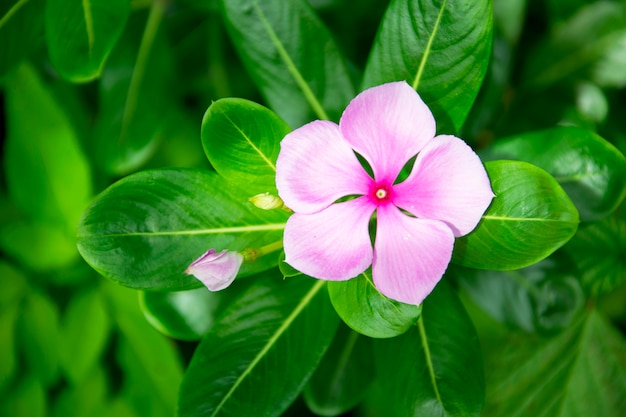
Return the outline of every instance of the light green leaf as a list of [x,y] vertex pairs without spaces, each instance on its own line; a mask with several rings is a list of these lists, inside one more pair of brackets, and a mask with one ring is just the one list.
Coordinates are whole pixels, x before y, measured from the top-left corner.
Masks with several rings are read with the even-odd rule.
[[626,406],[626,343],[621,335],[604,320],[596,311],[592,310],[588,316],[566,331],[534,348],[526,342],[520,340],[515,344],[502,344],[517,347],[513,352],[503,352],[487,365],[493,374],[491,380],[491,390],[483,416],[488,417],[584,417],[588,416],[621,417]]
[[479,0],[468,2],[449,0],[393,0],[389,6],[381,24],[364,73],[363,89],[387,82],[405,80],[415,88],[433,113],[437,122],[438,133],[455,133],[461,128],[473,104],[486,72],[491,51],[493,13],[491,0]]
[[280,416],[296,398],[331,342],[339,321],[330,304],[325,288],[325,282],[305,277],[282,279],[278,270],[274,269],[263,276],[256,277],[256,283],[226,310],[198,347],[190,364],[181,387],[178,412],[180,417],[200,416],[205,417],[228,416]]
[[335,309],[344,322],[355,331],[367,336],[377,338],[385,338],[397,336],[409,330],[417,321],[421,312],[421,307],[402,303],[390,299],[381,294],[375,287],[372,281],[370,269],[356,278],[346,281],[330,281],[328,285],[329,295]]
[[211,104],[204,116],[202,123],[202,141],[206,155],[216,171],[226,179],[249,193],[250,197],[262,193],[268,192],[277,196],[275,181],[276,171],[276,161],[280,148],[280,142],[290,130],[289,126],[270,110],[258,104],[244,99],[229,98],[219,100]]
[[485,394],[485,387],[481,352],[477,334],[467,313],[450,285],[442,280],[424,302],[422,315],[418,322],[418,326],[398,337],[389,339],[376,339],[374,343],[378,379],[382,382],[377,388],[390,406],[387,416],[396,417],[414,416],[427,417],[477,417],[481,415]]
[[[280,210],[265,211],[257,208],[247,201],[247,196],[214,172],[185,169],[165,169],[141,172],[124,178],[103,192],[86,211],[79,226],[78,248],[85,260],[102,275],[127,286],[145,289],[176,290],[193,288],[202,285],[196,278],[183,274],[188,265],[209,249],[240,251],[251,248],[259,250],[266,246],[273,250],[279,250],[287,214]],[[240,275],[252,274],[275,266],[278,261],[278,253],[271,252],[255,261],[243,263]]]
[[491,181],[492,189],[496,196],[476,229],[468,235],[456,239],[452,260],[455,263],[473,268],[503,270],[519,269],[537,262],[546,257],[566,243],[575,233],[579,224],[578,212],[570,199],[553,177],[543,170],[528,163],[516,161],[492,161],[484,164]]
[[86,82],[99,76],[106,59],[120,36],[130,12],[130,2],[126,0],[84,0],[80,2],[76,0],[47,0],[45,13],[46,39],[51,61],[59,73],[66,79],[73,82]]
[[497,142],[488,149],[485,156],[490,159],[512,159],[523,160],[543,168],[555,178],[571,198],[580,213],[581,220],[588,221],[596,220],[610,214],[623,200],[626,195],[626,159],[616,147],[596,134],[578,127],[566,126],[514,136]]
[[271,107],[291,126],[295,128],[315,118],[338,120],[342,111],[355,94],[343,57],[326,28],[305,0],[264,0],[221,0],[221,10],[231,39],[251,76]]

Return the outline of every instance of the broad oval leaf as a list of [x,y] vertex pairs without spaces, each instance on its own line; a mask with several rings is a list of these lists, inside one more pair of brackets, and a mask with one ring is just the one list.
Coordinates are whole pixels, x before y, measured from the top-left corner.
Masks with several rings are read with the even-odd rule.
[[317,369],[306,386],[303,393],[307,405],[316,415],[333,417],[343,414],[353,408],[365,398],[371,385],[375,378],[374,364],[372,360],[373,354],[372,340],[341,324],[333,341]]
[[431,417],[479,417],[483,406],[485,395],[485,385],[483,372],[482,355],[477,335],[471,320],[451,286],[442,280],[424,302],[422,314],[417,327],[401,336],[390,339],[375,340],[375,356],[381,393],[390,406],[388,415],[395,417],[416,416]]
[[329,281],[328,289],[332,304],[339,315],[346,324],[354,330],[364,335],[375,338],[387,338],[397,336],[409,330],[417,321],[421,312],[421,307],[391,300],[380,293],[373,284],[370,269],[359,276],[348,281]]
[[616,147],[596,134],[582,128],[566,126],[521,135],[498,141],[488,149],[487,156],[491,159],[512,159],[523,160],[543,168],[552,175],[568,194],[576,206],[583,221],[596,220],[609,214],[621,203],[626,195],[626,158]]
[[458,264],[474,268],[500,270],[519,269],[537,262],[546,257],[566,243],[575,233],[579,224],[578,212],[570,199],[553,177],[540,168],[525,162],[515,161],[492,161],[485,164],[493,190],[496,196],[476,229],[471,233],[456,240],[452,261]]
[[[188,265],[209,249],[241,251],[250,248],[258,249],[280,241],[288,214],[279,210],[265,211],[257,208],[247,201],[247,196],[213,172],[189,169],[164,169],[136,173],[121,180],[100,194],[85,212],[79,225],[78,248],[85,260],[99,273],[124,285],[136,288],[159,290],[182,290],[200,286],[199,281],[183,273]],[[279,254],[270,253],[242,266],[240,275],[255,273],[276,266]]]
[[324,288],[326,282],[305,277],[297,277],[284,280],[276,269],[262,277],[223,313],[198,347],[187,371],[180,389],[179,417],[256,416],[280,416],[295,399],[314,370],[331,342],[339,321],[331,306]]
[[51,60],[57,71],[66,79],[73,82],[85,82],[99,76],[106,59],[120,36],[130,12],[130,3],[126,0],[85,0],[81,1],[71,0],[47,0],[45,13],[46,39]]
[[393,0],[387,9],[368,60],[363,79],[363,89],[387,82],[405,80],[415,88],[433,113],[436,121],[438,132],[455,133],[461,128],[474,102],[486,72],[491,51],[493,25],[492,0],[477,0],[469,2],[449,0]]
[[271,107],[291,126],[295,128],[313,119],[331,119],[337,121],[343,110],[355,93],[343,57],[326,28],[305,0],[266,0],[261,2],[254,0],[221,0],[221,9],[231,39],[251,76]]
[[228,98],[213,102],[203,117],[201,135],[205,153],[215,170],[230,182],[248,191],[251,196],[267,192],[277,196],[275,181],[276,171],[275,163],[280,149],[280,141],[291,130],[288,125],[270,110],[256,103],[247,100],[235,98]]

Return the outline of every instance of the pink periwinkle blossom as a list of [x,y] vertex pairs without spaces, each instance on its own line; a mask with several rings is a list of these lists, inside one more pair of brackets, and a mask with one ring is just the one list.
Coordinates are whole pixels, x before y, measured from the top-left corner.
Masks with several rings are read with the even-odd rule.
[[193,275],[198,279],[211,291],[218,291],[226,288],[233,282],[240,268],[244,258],[241,253],[225,250],[218,252],[214,249],[210,249],[191,264],[185,271],[186,274]]
[[[383,294],[392,299],[409,304],[420,304],[442,277],[451,259],[455,237],[466,235],[474,229],[494,197],[487,174],[479,158],[465,142],[451,135],[435,135],[435,121],[431,112],[416,92],[405,82],[393,82],[368,89],[354,98],[344,111],[338,125],[329,121],[314,121],[291,132],[283,139],[277,162],[277,186],[281,199],[294,213],[288,220],[284,233],[285,261],[305,274],[319,279],[339,281],[359,276],[371,266],[374,285]],[[396,183],[401,170],[417,154],[412,170],[405,180]],[[371,167],[373,179],[364,168],[355,154],[361,155]],[[374,246],[370,238],[369,226],[372,217],[376,222]]]

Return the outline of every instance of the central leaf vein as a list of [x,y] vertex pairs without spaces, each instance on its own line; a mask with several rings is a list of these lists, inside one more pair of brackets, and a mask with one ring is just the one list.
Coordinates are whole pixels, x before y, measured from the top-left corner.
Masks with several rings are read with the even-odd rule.
[[[209,229],[186,230],[166,231],[131,232],[121,233],[99,234],[96,237],[115,237],[138,236],[165,236],[188,235],[202,235],[228,233],[240,233],[264,231],[284,230],[285,226],[285,223],[274,223],[272,224],[256,225],[225,227]],[[85,235],[83,236],[78,236],[79,239],[92,237],[94,235]]]
[[431,48],[434,40],[437,34],[440,23],[446,6],[447,0],[444,0],[439,11],[435,24],[430,35],[415,77],[412,84],[413,89],[417,90],[419,85],[422,74],[429,57]]
[[89,54],[91,55],[93,51],[93,46],[95,41],[95,37],[93,25],[93,20],[91,11],[91,7],[90,0],[82,0],[83,9],[86,29],[88,39],[89,49]]
[[271,169],[275,172],[276,171],[276,167],[274,163],[258,148],[241,128],[225,113],[223,113],[224,116],[242,136],[250,146]]

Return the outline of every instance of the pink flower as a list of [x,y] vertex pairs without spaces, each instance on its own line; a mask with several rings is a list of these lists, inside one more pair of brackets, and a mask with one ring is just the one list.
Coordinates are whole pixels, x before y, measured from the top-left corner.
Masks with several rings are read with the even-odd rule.
[[[366,90],[353,99],[344,112],[338,125],[328,121],[314,121],[291,132],[283,139],[277,162],[277,187],[281,198],[294,213],[288,220],[284,233],[284,247],[286,262],[307,275],[324,280],[345,280],[358,276],[371,265],[374,284],[380,292],[388,297],[405,303],[420,304],[442,277],[450,261],[455,237],[462,236],[473,230],[494,197],[487,174],[478,156],[462,140],[450,135],[435,136],[435,121],[430,111],[415,91],[406,82],[394,82]],[[395,183],[402,169],[417,154],[412,171],[404,181]],[[372,168],[373,178],[366,172],[355,154],[361,155]],[[370,238],[369,225],[374,213],[376,221],[374,246]],[[336,200],[352,196],[342,203]]]
[[210,249],[191,264],[185,271],[186,274],[193,275],[198,279],[211,291],[219,291],[229,286],[234,280],[239,270],[244,259],[243,255],[239,253],[226,250],[216,253],[215,249]]

